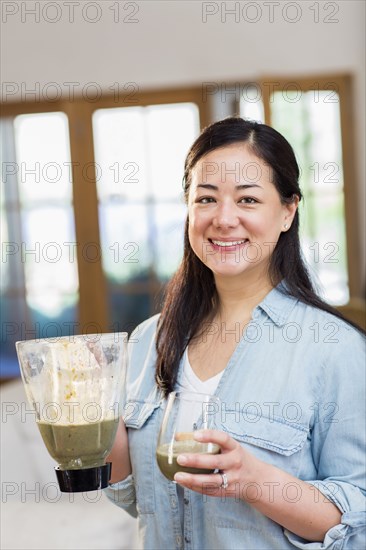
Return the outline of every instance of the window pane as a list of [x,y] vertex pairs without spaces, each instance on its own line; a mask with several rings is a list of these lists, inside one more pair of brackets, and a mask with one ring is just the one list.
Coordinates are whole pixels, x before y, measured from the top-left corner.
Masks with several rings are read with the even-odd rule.
[[183,255],[184,229],[184,224],[187,214],[187,207],[183,204],[159,204],[155,206],[156,235],[155,248],[155,269],[159,279],[165,280],[171,277],[178,267]]
[[68,123],[65,113],[48,113],[44,114],[21,115],[15,118],[14,123],[19,188],[21,201],[25,205],[31,201],[62,200],[70,202],[72,194]]
[[32,337],[27,331],[27,314],[23,296],[17,296],[15,292],[11,295],[2,295],[0,303],[1,325],[1,344],[0,367],[0,377],[6,377],[19,376],[20,374],[18,363],[16,358],[15,345],[16,341]]
[[182,194],[182,179],[184,171],[184,163],[185,157],[199,130],[198,107],[190,103],[184,104],[178,104],[151,106],[147,108],[147,132],[149,151],[149,171],[151,175],[151,192],[157,200],[178,199]]
[[[286,93],[276,92],[271,96],[272,125],[286,137],[294,149],[301,171],[300,185],[305,198],[299,209],[301,237],[304,253],[321,284],[324,298],[335,305],[348,302],[349,295],[346,255],[346,245],[341,144],[339,98],[336,93],[325,91],[311,91],[303,93],[287,91]],[[332,256],[335,247],[337,252]],[[329,261],[336,258],[338,261]]]
[[119,287],[112,285],[108,287],[110,317],[111,321],[110,330],[116,332],[124,331],[131,333],[136,327],[136,326],[149,317],[152,313],[150,299],[150,295],[145,292],[137,294],[133,294],[129,293],[125,290],[123,285]]
[[78,332],[78,281],[76,243],[72,202],[72,178],[70,159],[68,121],[65,114],[57,112],[26,115],[0,121],[3,144],[1,151],[2,161],[16,170],[6,170],[2,187],[2,200],[6,206],[2,211],[2,239],[9,243],[11,253],[5,254],[5,276],[2,288],[2,329],[6,336],[1,352],[1,361],[5,366],[4,375],[19,375],[19,370],[16,358],[14,342],[18,340],[65,335]]
[[2,249],[1,260],[1,271],[0,275],[1,283],[1,294],[12,289],[21,287],[22,277],[19,276],[19,248],[20,236],[18,206],[19,202],[18,193],[18,187],[16,174],[15,149],[14,142],[13,119],[0,119],[1,147],[0,146],[1,182],[1,193],[0,197],[1,213],[1,245]]
[[93,128],[99,204],[99,223],[101,238],[103,268],[107,278],[110,318],[115,330],[131,330],[144,319],[154,313],[158,307],[155,294],[160,285],[157,280],[166,281],[177,268],[182,255],[184,226],[186,208],[183,202],[182,180],[184,172],[184,160],[189,148],[199,133],[199,111],[194,103],[170,104],[96,110],[93,116]]
[[1,199],[1,218],[0,222],[1,240],[1,245],[2,249],[1,254],[1,262],[0,285],[0,290],[1,294],[7,290],[9,286],[10,281],[9,272],[9,259],[8,257],[11,251],[11,246],[9,242],[8,230],[5,209]]
[[[31,338],[42,338],[59,337],[73,334],[77,334],[81,332],[80,325],[78,321],[78,312],[77,295],[74,293],[66,293],[62,295],[62,310],[58,307],[49,308],[50,313],[49,316],[44,308],[39,308],[38,304],[42,302],[45,295],[43,291],[40,295],[34,294],[32,300],[29,304],[29,311],[30,323],[34,336],[30,334]],[[54,306],[59,304],[55,304],[54,294],[50,292],[49,296]],[[56,311],[59,311],[59,315],[55,315]],[[31,306],[34,304],[35,308]]]
[[147,181],[145,171],[147,163],[146,156],[146,140],[144,108],[140,107],[122,108],[97,110],[93,115],[93,129],[95,153],[95,158],[97,166],[97,185],[99,200],[103,201],[110,197],[114,197],[135,200],[139,200],[147,195]]
[[184,160],[189,148],[199,132],[199,114],[197,106],[192,103],[172,104],[97,110],[93,116],[93,127],[96,162],[99,170],[98,185],[100,228],[103,253],[103,267],[108,277],[115,281],[122,282],[133,279],[149,278],[153,274],[163,279],[170,277],[177,267],[181,254],[181,248],[177,245],[178,233],[182,243],[185,212],[183,201],[182,181],[184,170]]
[[118,282],[123,282],[136,278],[141,279],[146,278],[151,262],[151,248],[149,242],[152,237],[148,229],[148,206],[132,204],[117,203],[101,204],[99,211],[101,244],[103,253],[102,258],[104,271],[111,280]]
[[312,92],[308,92],[305,97],[312,138],[309,145],[311,159],[317,159],[309,168],[312,176],[309,182],[312,188],[323,193],[342,192],[343,185],[342,157],[339,100],[338,94],[334,94],[336,102],[328,103],[329,91],[319,91],[319,101],[314,101]]
[[99,200],[103,201],[112,196],[132,200],[143,200],[150,195],[160,200],[176,199],[181,196],[184,160],[186,153],[199,132],[199,119],[197,105],[190,103],[162,105],[144,107],[134,107],[97,110],[93,116],[93,127],[95,155],[97,166],[98,192]]
[[53,316],[59,316],[62,310],[77,300],[78,280],[72,208],[51,208],[34,208],[24,211],[22,216],[23,228],[22,259],[25,268],[27,301],[32,308],[37,309],[44,315]]
[[18,170],[18,180],[21,209],[20,214],[22,233],[20,246],[21,250],[22,264],[25,274],[26,299],[29,306],[41,315],[53,318],[59,317],[65,309],[77,303],[78,283],[76,245],[74,222],[72,207],[72,177],[70,158],[68,122],[66,115],[60,112],[17,116],[14,120],[16,155]]

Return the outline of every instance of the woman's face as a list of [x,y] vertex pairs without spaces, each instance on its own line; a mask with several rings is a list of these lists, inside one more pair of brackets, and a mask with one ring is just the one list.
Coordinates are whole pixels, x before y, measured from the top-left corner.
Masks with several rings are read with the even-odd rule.
[[268,268],[270,257],[282,231],[289,229],[297,208],[298,200],[289,205],[281,203],[279,195],[272,181],[271,168],[253,154],[244,143],[238,143],[212,151],[199,160],[193,169],[188,198],[189,236],[191,246],[197,256],[214,274],[216,279],[224,277],[249,277],[253,280],[264,275],[268,280]]

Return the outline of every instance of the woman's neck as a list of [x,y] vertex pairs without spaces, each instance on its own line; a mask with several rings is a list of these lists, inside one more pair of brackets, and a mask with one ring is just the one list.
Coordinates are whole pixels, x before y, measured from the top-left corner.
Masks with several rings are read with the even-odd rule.
[[267,276],[253,281],[246,281],[244,284],[242,279],[215,277],[216,287],[219,299],[219,307],[217,316],[222,320],[226,321],[243,319],[245,317],[250,317],[253,310],[273,288],[273,286]]

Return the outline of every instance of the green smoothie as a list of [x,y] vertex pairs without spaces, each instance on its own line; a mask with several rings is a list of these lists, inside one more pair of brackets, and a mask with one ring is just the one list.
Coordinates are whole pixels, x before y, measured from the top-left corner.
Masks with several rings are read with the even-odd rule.
[[38,427],[48,451],[53,458],[57,461],[61,469],[74,469],[89,468],[104,465],[104,459],[112,447],[119,422],[115,419],[97,422],[81,424],[71,424],[67,425],[38,422]]
[[212,443],[200,443],[194,440],[185,440],[183,441],[176,441],[173,445],[167,444],[160,445],[157,449],[156,453],[157,461],[159,467],[164,476],[173,482],[175,473],[179,472],[183,472],[195,474],[211,474],[215,470],[196,468],[186,467],[182,466],[177,463],[177,458],[179,454],[188,453],[195,453],[215,455],[220,453],[220,446]]

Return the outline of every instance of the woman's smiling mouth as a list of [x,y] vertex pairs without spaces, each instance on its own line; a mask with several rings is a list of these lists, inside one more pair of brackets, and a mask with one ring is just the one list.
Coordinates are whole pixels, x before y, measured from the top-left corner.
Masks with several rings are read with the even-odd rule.
[[218,247],[225,247],[229,248],[230,247],[234,247],[245,244],[250,241],[247,239],[225,241],[213,239],[209,239],[209,242]]

